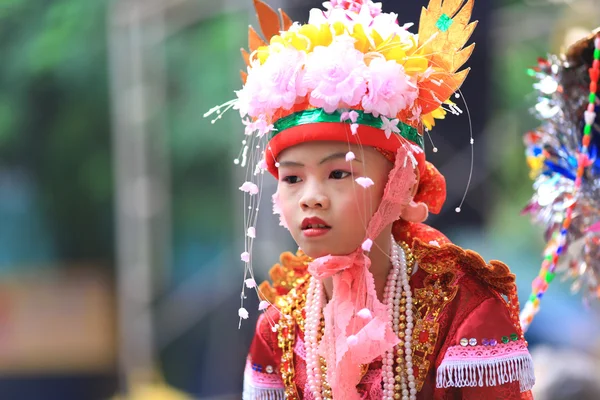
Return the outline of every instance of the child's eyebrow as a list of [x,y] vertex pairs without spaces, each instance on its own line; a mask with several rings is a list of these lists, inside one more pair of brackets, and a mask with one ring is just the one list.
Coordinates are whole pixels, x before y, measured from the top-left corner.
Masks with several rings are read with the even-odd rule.
[[[345,152],[338,152],[327,156],[320,161],[319,164],[320,165],[333,160],[340,159],[340,158],[345,159],[347,153]],[[295,161],[283,161],[279,162],[279,167],[304,167],[305,165],[299,162]],[[355,161],[361,162],[358,158],[354,158]]]
[[304,164],[298,162],[292,161],[282,161],[280,162],[279,163],[279,167],[304,167]]
[[[339,152],[330,155],[326,157],[319,162],[319,165],[321,165],[327,162],[337,159],[341,158],[345,159],[346,157],[347,152]],[[360,162],[361,162],[358,158],[354,158],[355,161]]]

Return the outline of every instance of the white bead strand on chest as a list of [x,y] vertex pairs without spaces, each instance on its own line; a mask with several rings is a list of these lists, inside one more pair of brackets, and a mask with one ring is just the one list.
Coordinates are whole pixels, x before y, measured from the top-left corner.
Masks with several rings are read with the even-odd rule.
[[[387,307],[389,320],[391,321],[395,331],[397,334],[399,317],[398,312],[398,307],[395,306],[394,301],[397,291],[397,285],[400,281],[399,276],[401,271],[398,264],[396,245],[392,235],[391,241],[392,259],[392,268],[389,273],[384,292],[384,303]],[[383,400],[393,400],[394,390],[394,374],[393,370],[394,358],[394,348],[386,352],[382,361],[383,390]],[[394,317],[398,314],[398,318]]]
[[317,337],[320,324],[322,304],[321,299],[322,285],[319,279],[311,278],[307,295],[306,308],[305,341],[307,355],[306,359],[307,367],[307,382],[310,390],[316,400],[322,400],[321,387],[322,389],[322,378],[320,368],[319,356],[317,349]]
[[401,271],[400,278],[402,282],[402,291],[400,291],[400,296],[403,292],[406,297],[406,304],[405,308],[406,318],[406,323],[404,341],[405,351],[404,349],[406,372],[406,378],[408,381],[408,391],[401,381],[402,391],[402,400],[416,400],[417,391],[412,361],[412,336],[414,324],[413,313],[412,294],[410,284],[410,278],[406,261],[406,255],[403,249],[398,245],[396,245],[398,250],[400,260],[399,264]]

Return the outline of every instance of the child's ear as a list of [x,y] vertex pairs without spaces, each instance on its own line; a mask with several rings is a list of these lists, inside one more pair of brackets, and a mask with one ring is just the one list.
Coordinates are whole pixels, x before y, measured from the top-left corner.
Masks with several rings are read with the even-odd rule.
[[416,167],[414,168],[415,178],[415,182],[412,187],[411,190],[411,198],[415,198],[414,197],[418,191],[420,180],[420,171],[418,167]]
[[421,202],[417,203],[413,201],[406,205],[400,216],[404,220],[409,222],[418,223],[422,222],[426,220],[428,216],[428,208],[426,204]]
[[[409,204],[407,204],[401,214],[401,218],[409,222],[418,223],[422,222],[426,220],[428,216],[428,206],[424,203],[420,202],[416,203],[413,199]],[[414,198],[418,190],[419,184],[420,172],[417,166],[415,169],[416,181],[412,187],[411,193],[411,197]]]

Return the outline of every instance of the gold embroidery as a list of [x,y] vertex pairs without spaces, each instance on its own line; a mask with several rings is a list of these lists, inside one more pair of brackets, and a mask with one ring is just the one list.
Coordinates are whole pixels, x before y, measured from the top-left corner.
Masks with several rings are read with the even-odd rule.
[[300,400],[294,380],[295,375],[293,351],[297,332],[296,327],[304,330],[304,319],[302,315],[306,301],[306,297],[309,281],[306,276],[297,280],[298,286],[290,290],[286,296],[281,296],[276,299],[276,304],[281,313],[278,325],[278,346],[282,351],[282,355],[280,369],[282,379],[285,387],[286,399],[295,400]]
[[266,300],[275,305],[278,298],[287,294],[295,287],[299,285],[298,281],[304,278],[307,274],[307,269],[310,262],[311,258],[305,254],[299,249],[295,255],[290,252],[285,252],[280,255],[280,263],[273,266],[269,273],[272,283],[272,286],[268,281],[264,281],[259,287],[259,292],[261,299]]
[[413,251],[418,263],[418,267],[424,270],[428,274],[423,283],[423,288],[414,290],[414,303],[416,319],[415,327],[413,331],[413,364],[415,368],[415,374],[417,390],[421,390],[423,386],[431,365],[430,356],[434,353],[439,336],[440,325],[438,321],[441,311],[455,298],[458,288],[455,279],[456,259],[442,256],[438,252],[441,248],[431,245],[426,245],[417,239],[413,246]]
[[519,335],[522,339],[522,333],[518,318],[518,301],[516,294],[515,278],[506,265],[498,261],[491,261],[488,265],[480,255],[472,251],[463,249],[450,243],[439,246],[425,244],[422,240],[416,239],[413,244],[413,251],[420,267],[429,275],[424,279],[424,288],[415,290],[414,297],[416,321],[413,333],[413,354],[418,391],[422,388],[431,364],[431,356],[435,349],[439,334],[439,316],[446,306],[455,298],[458,288],[456,281],[456,271],[460,270],[467,274],[477,277],[483,284],[500,294],[508,297],[507,306]]

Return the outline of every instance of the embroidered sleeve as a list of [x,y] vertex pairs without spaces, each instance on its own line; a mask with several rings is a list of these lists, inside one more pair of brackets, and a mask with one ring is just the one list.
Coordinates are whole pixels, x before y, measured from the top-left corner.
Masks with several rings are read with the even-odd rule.
[[273,318],[277,316],[276,310],[272,308],[265,313],[261,315],[258,320],[255,335],[252,342],[246,364],[244,375],[243,400],[283,400],[285,399],[283,382],[279,374],[280,355],[277,350],[276,333],[272,332],[269,318]]
[[455,336],[451,338],[443,358],[437,370],[436,383],[437,388],[461,388],[461,398],[466,399],[484,398],[489,399],[521,399],[528,398],[528,392],[534,384],[533,363],[525,341],[518,333],[512,322],[506,305],[500,297],[492,297],[481,303],[460,325]]

